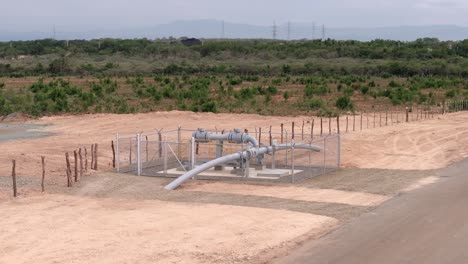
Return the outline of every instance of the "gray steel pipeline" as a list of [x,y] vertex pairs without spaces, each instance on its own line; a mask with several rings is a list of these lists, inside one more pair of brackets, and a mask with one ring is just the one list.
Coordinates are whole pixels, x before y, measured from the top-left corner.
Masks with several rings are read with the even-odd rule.
[[235,129],[231,132],[226,134],[214,134],[207,132],[203,129],[198,129],[197,131],[192,134],[192,135],[195,139],[202,140],[213,140],[230,141],[238,143],[250,143],[255,147],[259,148],[259,144],[256,138],[240,131],[239,129]]
[[319,152],[323,150],[323,149],[317,146],[310,144],[279,144],[281,145],[263,147],[259,148],[251,148],[245,151],[232,154],[215,159],[205,163],[187,172],[170,183],[164,187],[167,190],[173,190],[180,186],[183,183],[191,178],[213,167],[224,164],[231,161],[239,160],[243,158],[249,159],[258,155],[271,153],[274,151],[278,151],[290,149],[293,147],[296,149],[305,149],[314,151]]

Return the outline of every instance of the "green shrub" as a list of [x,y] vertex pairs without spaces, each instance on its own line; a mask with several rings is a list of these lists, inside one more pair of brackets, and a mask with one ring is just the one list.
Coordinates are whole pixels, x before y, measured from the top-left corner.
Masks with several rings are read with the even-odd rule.
[[360,89],[362,94],[365,95],[369,92],[370,89],[369,86],[361,86]]
[[203,103],[201,107],[202,112],[208,112],[217,113],[218,111],[218,107],[216,102],[214,101],[210,101]]
[[342,110],[352,110],[353,108],[353,104],[351,98],[347,96],[340,96],[336,101],[336,107]]
[[452,89],[453,90],[450,90],[445,93],[445,97],[448,98],[454,98],[457,94],[456,90]]
[[307,104],[308,109],[313,110],[317,110],[322,108],[325,107],[325,103],[322,99],[316,98],[312,98],[306,101],[306,106]]

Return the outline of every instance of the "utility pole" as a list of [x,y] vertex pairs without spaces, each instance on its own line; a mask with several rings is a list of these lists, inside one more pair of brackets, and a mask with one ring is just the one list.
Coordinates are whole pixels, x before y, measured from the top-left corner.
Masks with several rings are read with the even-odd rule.
[[56,37],[56,31],[55,24],[53,24],[53,37],[52,37],[55,41]]
[[287,28],[287,39],[290,40],[291,38],[291,23],[292,22],[288,21]]
[[322,28],[322,40],[325,40],[326,32],[325,26],[323,23]]
[[273,35],[273,39],[276,40],[277,36],[277,33],[278,29],[275,21],[273,21],[273,33],[272,31]]
[[316,35],[316,24],[314,21],[312,24],[312,40],[314,40]]
[[225,37],[225,22],[223,19],[222,24],[222,31],[221,38],[224,39]]

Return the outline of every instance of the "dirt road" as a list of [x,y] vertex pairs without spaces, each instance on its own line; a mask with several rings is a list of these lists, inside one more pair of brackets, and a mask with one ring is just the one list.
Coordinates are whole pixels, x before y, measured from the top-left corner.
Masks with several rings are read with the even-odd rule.
[[468,241],[468,211],[466,210],[468,202],[468,178],[466,174],[468,167],[468,159],[439,171],[439,176],[443,178],[438,184],[404,195],[392,200],[376,210],[357,219],[319,240],[308,242],[285,258],[279,259],[274,263],[331,263],[335,264],[344,263],[348,264],[373,263],[383,264],[388,263],[427,263],[466,263],[468,256],[466,248]]

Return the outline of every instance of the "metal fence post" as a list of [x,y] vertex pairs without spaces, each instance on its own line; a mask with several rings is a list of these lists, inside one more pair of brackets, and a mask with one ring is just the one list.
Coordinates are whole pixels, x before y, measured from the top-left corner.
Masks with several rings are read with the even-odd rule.
[[272,158],[272,160],[271,169],[275,169],[276,165],[276,156],[275,158],[276,154],[275,156],[276,150],[276,144],[275,144],[271,147],[273,147]]
[[[288,162],[288,152],[286,149],[285,154],[285,166],[287,166]],[[288,144],[288,132],[287,130],[285,131],[286,137],[286,144]]]
[[178,135],[177,144],[178,142],[177,149],[177,154],[179,159],[181,159],[181,145],[180,147],[181,141],[181,127],[179,124],[178,129]]
[[137,175],[140,176],[141,176],[141,165],[142,167],[141,158],[141,132],[138,132],[137,135]]
[[294,149],[295,144],[293,139],[291,142],[291,181],[294,185],[295,181],[294,168],[295,163],[294,158],[294,151],[295,147]]
[[245,178],[249,178],[250,176],[250,159],[247,158],[245,164],[244,172],[244,176]]
[[164,170],[164,174],[167,175],[167,168],[168,170],[167,165],[168,165],[167,162],[168,161],[167,158],[167,146],[168,142],[166,141],[166,137],[163,143],[163,152],[164,158],[163,156],[164,161],[163,170]]
[[324,141],[323,146],[324,144],[323,153],[324,153],[323,156],[323,174],[327,173],[326,172],[326,141],[327,137],[326,137],[322,140]]
[[191,139],[191,152],[190,156],[191,162],[191,169],[194,169],[195,167],[196,162],[195,153],[195,147],[196,149],[195,143],[195,139],[193,136]]

